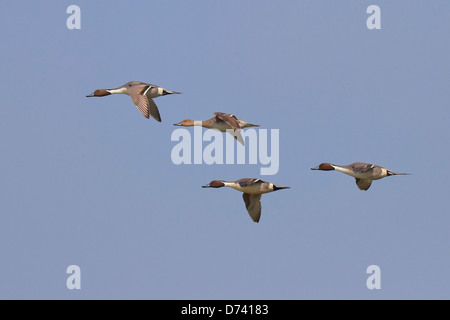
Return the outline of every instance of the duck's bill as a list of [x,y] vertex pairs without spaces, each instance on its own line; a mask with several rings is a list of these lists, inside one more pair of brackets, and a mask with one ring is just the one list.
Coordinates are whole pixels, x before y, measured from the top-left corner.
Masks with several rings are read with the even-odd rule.
[[210,184],[208,184],[203,186],[201,187],[203,188],[210,188]]
[[182,126],[182,123],[180,122],[178,123],[172,124],[175,126]]
[[94,93],[90,93],[92,94],[86,95],[86,97],[94,97]]
[[312,168],[310,169],[312,170],[319,170],[319,166],[316,167]]

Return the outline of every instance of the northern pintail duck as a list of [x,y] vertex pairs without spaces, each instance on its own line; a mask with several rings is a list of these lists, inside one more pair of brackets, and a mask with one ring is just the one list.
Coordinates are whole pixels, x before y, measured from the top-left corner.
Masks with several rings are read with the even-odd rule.
[[130,96],[133,102],[144,117],[149,118],[150,115],[157,121],[161,122],[161,119],[159,111],[153,99],[160,96],[171,94],[179,94],[179,92],[171,91],[163,88],[156,85],[135,81],[131,81],[117,88],[111,89],[97,89],[91,94],[85,97],[101,97],[113,94],[125,94]]
[[186,119],[173,125],[178,126],[183,126],[187,127],[196,125],[211,129],[217,130],[222,132],[226,132],[227,130],[234,130],[234,134],[230,131],[228,131],[238,141],[244,146],[244,141],[239,129],[250,127],[259,127],[259,125],[251,124],[245,121],[238,119],[235,115],[219,112],[214,112],[215,117],[204,121],[195,121],[190,119]]
[[250,178],[245,178],[235,181],[228,181],[216,180],[212,181],[207,185],[201,187],[206,188],[213,188],[230,187],[236,190],[243,192],[243,199],[245,203],[246,208],[251,218],[255,222],[259,222],[261,214],[261,195],[267,193],[283,189],[287,189],[290,187],[285,187],[279,186],[269,182],[264,181],[260,179]]
[[336,165],[328,163],[322,163],[317,167],[310,169],[313,170],[320,170],[327,171],[336,170],[351,176],[355,177],[358,188],[365,191],[369,189],[373,180],[378,180],[388,176],[397,175],[407,175],[407,173],[401,173],[392,171],[380,166],[364,163],[356,162],[349,165],[341,166],[343,165]]

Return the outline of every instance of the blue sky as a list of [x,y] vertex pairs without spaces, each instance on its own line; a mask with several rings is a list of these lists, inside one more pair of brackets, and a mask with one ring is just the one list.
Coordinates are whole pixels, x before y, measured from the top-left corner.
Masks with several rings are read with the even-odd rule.
[[[449,212],[447,206],[449,174],[445,167],[449,154],[450,3],[446,1],[230,1],[197,1],[108,1],[10,1],[3,4],[0,16],[0,35],[2,41],[0,131],[1,158],[0,215],[1,299],[450,299]],[[260,165],[174,165],[171,159],[173,124],[185,119],[206,120],[216,111],[231,113],[264,129],[280,129],[280,168],[275,176],[260,176]],[[99,98],[85,98],[95,89],[116,87],[132,80],[154,83],[183,94],[156,98],[163,123],[143,118],[126,95]],[[262,196],[262,216],[259,225],[250,220],[239,192],[231,189],[201,189],[203,185],[214,179],[234,180],[251,176],[292,188]],[[413,175],[389,177],[373,183],[368,192],[358,191],[353,178],[337,172],[321,172],[308,170],[322,162],[346,164],[358,161],[372,163]],[[66,8],[73,3],[81,8],[81,30],[66,29]],[[66,289],[66,267],[77,264],[81,269],[81,290]],[[381,30],[368,30],[366,8],[374,3],[381,7]],[[381,270],[381,290],[368,290],[366,267],[377,264]]]

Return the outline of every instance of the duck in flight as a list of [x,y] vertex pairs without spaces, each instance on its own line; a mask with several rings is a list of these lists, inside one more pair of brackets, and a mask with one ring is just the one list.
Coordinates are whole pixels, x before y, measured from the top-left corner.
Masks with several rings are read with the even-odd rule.
[[407,173],[401,173],[392,171],[380,166],[366,163],[357,162],[347,165],[336,165],[328,163],[322,163],[318,166],[314,168],[311,168],[311,170],[316,170],[329,171],[336,170],[351,176],[356,179],[356,184],[359,189],[365,191],[369,189],[373,180],[378,180],[388,176],[397,175],[407,175]]
[[243,192],[243,199],[247,210],[249,214],[251,219],[255,222],[259,222],[261,214],[261,195],[267,193],[283,189],[289,189],[289,187],[285,187],[279,186],[269,182],[264,181],[260,179],[250,178],[245,178],[235,181],[212,180],[209,184],[201,187],[206,188],[214,188],[229,187],[241,192]]
[[91,94],[85,97],[101,97],[113,94],[125,94],[130,96],[133,102],[144,117],[149,118],[150,116],[159,122],[161,122],[161,117],[158,109],[153,99],[162,96],[172,94],[180,94],[179,92],[171,91],[156,85],[146,83],[137,81],[131,81],[117,88],[111,89],[97,89]]
[[252,124],[245,121],[239,119],[234,115],[226,113],[218,112],[214,112],[214,117],[210,119],[203,121],[195,121],[190,119],[186,119],[173,125],[178,126],[182,126],[186,127],[193,126],[201,126],[205,128],[212,129],[222,132],[227,132],[231,134],[237,141],[244,145],[244,140],[240,132],[241,129],[251,127],[259,127],[259,125]]

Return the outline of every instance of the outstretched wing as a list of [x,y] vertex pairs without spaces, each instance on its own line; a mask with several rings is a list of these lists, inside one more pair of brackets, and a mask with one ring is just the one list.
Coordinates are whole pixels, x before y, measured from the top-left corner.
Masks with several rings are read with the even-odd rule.
[[218,112],[214,112],[214,115],[217,115],[215,116],[229,125],[234,129],[240,129],[239,123],[237,119],[234,115]]
[[246,187],[254,185],[256,183],[261,182],[259,181],[263,182],[262,180],[254,178],[244,178],[237,181],[236,181],[240,186],[241,187]]
[[366,191],[367,190],[370,188],[372,181],[373,180],[365,179],[354,178],[356,179],[356,183],[359,189],[362,190]]
[[256,195],[252,195],[245,193],[243,193],[243,197],[246,207],[247,210],[251,218],[254,222],[259,222],[261,214],[261,203],[260,198],[261,200],[261,196],[260,194]]
[[376,166],[371,164],[361,163],[355,163],[352,165],[354,172],[363,173],[369,172],[369,171],[374,169]]
[[234,139],[238,141],[238,142],[244,146],[245,146],[245,143],[243,138],[241,134],[241,130],[239,129],[227,129],[227,132],[234,137]]
[[161,122],[161,117],[158,109],[155,103],[152,98],[148,97],[147,97],[149,105],[149,108],[150,114],[153,118],[159,122]]
[[142,89],[137,86],[131,86],[127,88],[127,89],[131,98],[133,102],[144,117],[149,118],[149,109],[150,103],[149,105],[149,100],[145,94],[143,93]]

